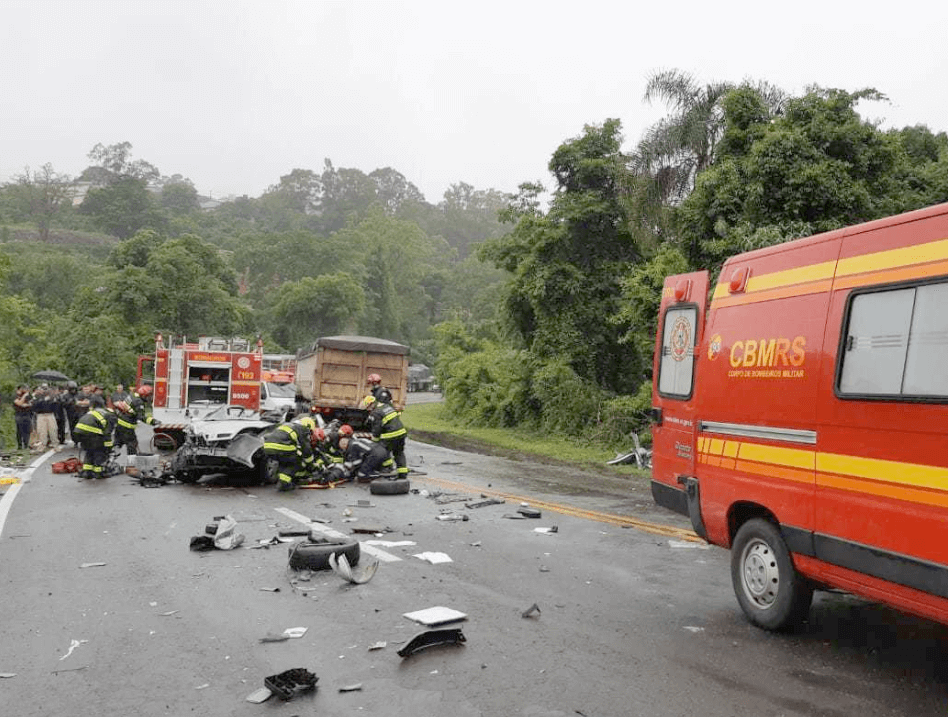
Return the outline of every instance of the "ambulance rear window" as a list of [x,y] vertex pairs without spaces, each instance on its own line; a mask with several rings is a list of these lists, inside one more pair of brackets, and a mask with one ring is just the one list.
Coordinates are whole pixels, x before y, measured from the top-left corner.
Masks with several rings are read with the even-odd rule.
[[857,294],[850,301],[837,385],[839,394],[861,397],[924,399],[948,398],[948,373],[944,369],[948,361],[948,283],[933,283],[911,287]]
[[692,395],[697,315],[697,307],[671,307],[665,313],[659,370],[658,388],[660,395],[681,398],[688,398]]

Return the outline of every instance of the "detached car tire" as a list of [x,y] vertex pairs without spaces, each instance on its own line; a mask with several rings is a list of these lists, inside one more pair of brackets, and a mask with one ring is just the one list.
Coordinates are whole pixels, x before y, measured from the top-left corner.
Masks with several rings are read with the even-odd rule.
[[377,478],[369,483],[369,489],[371,494],[382,495],[388,495],[407,494],[410,490],[410,481],[406,478]]
[[796,571],[789,551],[777,525],[765,519],[755,518],[744,523],[738,531],[731,549],[731,573],[733,586],[738,602],[750,622],[762,628],[773,631],[781,631],[793,628],[807,616],[813,597],[813,585]]
[[358,541],[351,539],[328,539],[304,541],[289,548],[289,566],[293,569],[322,570],[330,568],[329,559],[332,555],[345,555],[351,567],[357,565],[360,558],[361,549]]

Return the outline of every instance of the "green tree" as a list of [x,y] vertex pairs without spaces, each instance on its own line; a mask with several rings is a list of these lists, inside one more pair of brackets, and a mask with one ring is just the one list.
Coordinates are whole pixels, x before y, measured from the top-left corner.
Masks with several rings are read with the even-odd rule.
[[619,279],[641,256],[632,234],[627,209],[623,199],[629,179],[625,156],[621,153],[621,126],[618,120],[608,120],[600,126],[586,126],[584,134],[559,146],[548,165],[558,184],[547,215],[538,214],[527,199],[512,232],[501,239],[485,242],[481,255],[512,275],[504,300],[504,313],[515,338],[541,360],[563,359],[581,379],[611,391],[629,390],[631,375],[628,357],[605,318],[618,311]]
[[159,198],[160,206],[174,215],[186,215],[200,210],[197,190],[189,180],[181,178],[165,182],[162,186]]
[[271,326],[274,339],[282,345],[292,350],[311,345],[319,336],[340,334],[352,330],[357,324],[366,307],[365,292],[360,282],[352,276],[343,272],[307,277],[300,280],[283,284],[277,292],[275,301],[271,312],[272,320]]
[[72,194],[72,181],[68,175],[57,173],[48,162],[35,172],[28,167],[19,175],[15,177],[15,182],[11,187],[14,204],[20,216],[36,225],[42,242],[49,241],[50,228],[54,220],[59,216],[65,205],[70,202]]
[[154,210],[154,203],[143,179],[125,176],[115,180],[109,185],[99,188],[93,188],[88,191],[80,207],[81,212],[91,217],[99,228],[120,238],[128,238],[141,229],[147,227],[157,228],[161,222]]

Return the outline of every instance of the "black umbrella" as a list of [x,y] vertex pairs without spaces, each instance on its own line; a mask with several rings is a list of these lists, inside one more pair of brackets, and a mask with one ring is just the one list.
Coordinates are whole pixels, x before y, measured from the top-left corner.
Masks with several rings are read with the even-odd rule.
[[31,377],[32,379],[42,381],[65,382],[69,381],[70,379],[59,371],[51,370],[44,370],[34,373]]

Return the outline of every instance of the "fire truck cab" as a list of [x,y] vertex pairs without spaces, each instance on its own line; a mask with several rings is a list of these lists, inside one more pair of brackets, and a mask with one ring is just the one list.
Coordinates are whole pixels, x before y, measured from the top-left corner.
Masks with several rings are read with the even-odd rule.
[[731,549],[731,577],[737,600],[751,622],[766,629],[785,629],[808,614],[814,588],[836,588],[948,624],[948,257],[948,203],[742,254],[727,260],[713,288],[707,271],[668,277],[664,283],[654,358],[652,495],[657,503],[689,516],[696,532],[711,543]]

